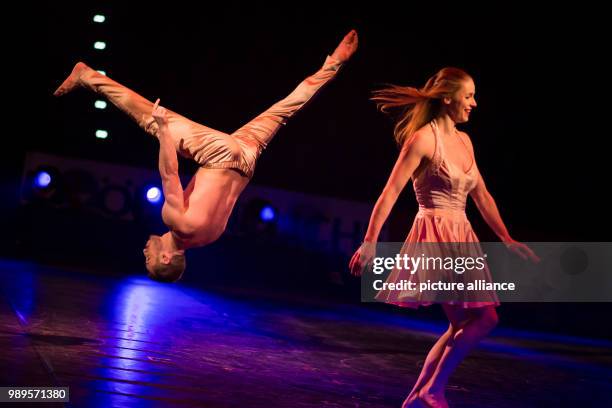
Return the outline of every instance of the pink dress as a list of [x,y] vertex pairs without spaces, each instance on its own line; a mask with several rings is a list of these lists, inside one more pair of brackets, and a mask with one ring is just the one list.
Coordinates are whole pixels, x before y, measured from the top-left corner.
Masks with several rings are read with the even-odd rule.
[[[415,257],[422,255],[423,248],[427,248],[428,256],[457,257],[457,244],[450,246],[442,243],[462,243],[460,252],[463,256],[482,257],[483,253],[477,237],[465,213],[465,208],[468,194],[477,186],[478,174],[474,158],[467,172],[445,159],[444,146],[435,121],[429,122],[435,137],[435,148],[434,155],[428,166],[412,176],[414,189],[419,208],[410,231],[400,253]],[[497,295],[494,291],[458,291],[452,294],[450,301],[447,294],[436,297],[435,293],[424,293],[418,290],[380,290],[375,298],[380,301],[406,307],[426,306],[435,303],[443,303],[458,304],[465,308],[480,307],[488,305],[499,306]],[[403,280],[419,283],[439,278],[446,281],[480,280],[493,282],[487,263],[482,270],[469,271],[460,275],[452,271],[435,271],[419,269],[414,273],[403,269],[393,269],[385,282],[399,282]],[[417,243],[438,243],[422,245]],[[442,302],[435,299],[446,299]]]

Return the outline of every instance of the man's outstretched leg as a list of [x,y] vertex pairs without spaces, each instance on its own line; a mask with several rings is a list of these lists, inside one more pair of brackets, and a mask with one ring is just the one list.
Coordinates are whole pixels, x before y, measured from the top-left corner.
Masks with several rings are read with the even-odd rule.
[[[82,62],[78,62],[68,77],[54,93],[55,96],[61,96],[79,87],[84,87],[105,97],[118,108],[132,118],[146,132],[157,138],[158,126],[151,114],[153,107],[153,103],[132,90],[104,75],[94,70]],[[201,142],[204,138],[223,139],[231,139],[226,134],[192,121],[174,112],[168,110],[167,116],[170,130],[177,152],[186,157],[196,159],[191,151],[193,150],[188,142],[195,139]]]
[[356,31],[352,30],[344,38],[331,56],[327,57],[323,66],[319,71],[302,81],[294,91],[232,134],[241,146],[243,151],[243,161],[252,176],[256,162],[259,156],[283,124],[310,101],[323,86],[333,79],[343,63],[347,61],[356,50],[358,40]]

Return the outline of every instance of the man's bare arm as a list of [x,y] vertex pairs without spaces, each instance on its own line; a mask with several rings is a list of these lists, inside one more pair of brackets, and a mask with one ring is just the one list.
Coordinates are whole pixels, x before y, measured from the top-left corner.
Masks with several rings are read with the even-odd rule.
[[162,211],[162,217],[167,226],[175,231],[187,233],[188,227],[185,218],[185,214],[186,210],[184,200],[184,194],[179,175],[178,157],[172,139],[169,129],[167,119],[167,113],[165,109],[159,105],[159,98],[154,105],[152,114],[158,125],[158,137],[160,145],[159,158],[159,169],[165,201]]

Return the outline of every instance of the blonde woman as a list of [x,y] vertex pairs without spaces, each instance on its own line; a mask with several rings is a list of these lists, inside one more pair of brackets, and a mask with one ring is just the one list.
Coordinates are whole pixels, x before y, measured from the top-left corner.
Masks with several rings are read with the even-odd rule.
[[[523,258],[537,261],[537,256],[525,245],[512,239],[502,220],[494,199],[488,190],[477,166],[471,140],[466,133],[458,130],[456,125],[467,122],[476,105],[474,81],[465,71],[447,66],[429,79],[422,88],[392,86],[375,92],[373,99],[384,113],[398,108],[401,113],[394,130],[395,138],[400,148],[400,154],[383,191],[375,204],[363,244],[356,252],[350,262],[351,273],[358,276],[375,255],[374,250],[380,231],[399,195],[409,180],[412,179],[419,209],[405,243],[436,242],[466,242],[480,244],[465,214],[467,195],[471,196],[484,219],[506,246]],[[499,304],[495,295],[488,301],[464,302],[440,302],[450,324],[447,331],[439,338],[430,351],[415,385],[404,402],[403,407],[448,407],[444,392],[450,375],[465,357],[498,323],[496,308]],[[433,304],[416,297],[379,293],[378,299],[405,307],[417,307]]]

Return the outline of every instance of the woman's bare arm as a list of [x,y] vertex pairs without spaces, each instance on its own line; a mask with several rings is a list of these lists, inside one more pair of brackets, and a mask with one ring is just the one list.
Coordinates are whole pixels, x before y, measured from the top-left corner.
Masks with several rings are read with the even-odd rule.
[[[426,130],[419,130],[405,144],[401,151],[387,182],[373,209],[367,231],[364,239],[364,243],[372,244],[377,242],[380,232],[390,213],[399,195],[415,171],[421,163],[424,157],[432,157],[434,148],[432,135],[428,134]],[[352,273],[358,275],[365,265],[373,255],[372,249],[373,245],[368,245],[368,248],[360,247],[353,256],[349,265]]]
[[416,169],[420,164],[422,159],[427,153],[429,142],[427,139],[427,135],[422,132],[416,132],[411,139],[402,149],[386,184],[374,207],[364,241],[371,242],[376,242],[384,224],[399,195]]

